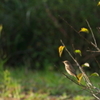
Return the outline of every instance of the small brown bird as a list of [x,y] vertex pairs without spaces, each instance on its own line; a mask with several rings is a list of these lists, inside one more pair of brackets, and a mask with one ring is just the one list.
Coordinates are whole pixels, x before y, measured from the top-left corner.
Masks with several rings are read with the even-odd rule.
[[63,61],[64,65],[65,65],[65,69],[68,73],[70,75],[76,77],[79,81],[79,78],[78,78],[75,70],[72,66],[69,61],[65,60],[67,61]]

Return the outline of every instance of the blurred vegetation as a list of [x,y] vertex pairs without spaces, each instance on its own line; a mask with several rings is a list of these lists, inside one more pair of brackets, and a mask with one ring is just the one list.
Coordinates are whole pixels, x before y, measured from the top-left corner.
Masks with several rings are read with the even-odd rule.
[[[66,20],[72,26],[78,31],[79,31],[81,27],[88,27],[85,21],[86,18],[89,22],[94,32],[98,43],[100,42],[100,38],[98,32],[97,27],[99,27],[100,19],[99,21],[100,15],[100,7],[96,6],[98,1],[84,0],[74,0],[76,1],[70,0],[2,0],[4,1],[0,1],[0,22],[3,26],[2,35],[1,33],[0,42],[0,49],[1,47],[0,55],[2,59],[6,59],[6,65],[14,66],[19,65],[27,65],[28,67],[35,68],[43,69],[48,65],[56,64],[60,64],[59,60],[60,61],[70,56],[64,53],[62,58],[58,58],[58,54],[57,50],[59,46],[60,44],[61,46],[60,40],[61,38],[72,53],[73,53],[73,46],[75,49],[79,49],[83,52],[83,56],[80,60],[79,58],[80,63],[86,62],[87,61],[91,62],[93,58],[90,53],[85,52],[88,48],[92,47],[82,39],[80,37],[72,28],[68,26],[69,25],[58,16],[60,16]],[[92,39],[91,35],[85,34],[83,34],[83,36],[91,41],[92,41]],[[95,56],[99,59],[99,54]],[[70,60],[70,58],[67,59]],[[89,58],[87,57],[90,56]]]
[[[60,73],[53,71],[34,71],[30,70],[26,72],[25,69],[26,68],[20,67],[22,68],[16,68],[15,70],[9,69],[11,70],[7,69],[1,73],[0,74],[0,80],[1,78],[0,85],[0,99],[9,100],[94,100],[94,98],[84,89],[75,84],[70,81],[68,81],[66,77],[65,77]],[[98,77],[92,77],[93,81],[94,84],[99,87],[99,81]],[[1,64],[0,66],[1,68]]]

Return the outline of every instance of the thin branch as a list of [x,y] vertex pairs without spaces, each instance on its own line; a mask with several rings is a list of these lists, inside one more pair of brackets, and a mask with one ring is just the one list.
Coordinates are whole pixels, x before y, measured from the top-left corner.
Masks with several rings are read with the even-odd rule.
[[93,45],[99,52],[100,50],[95,44],[91,42],[92,46]]
[[[96,58],[97,55],[100,55],[100,51],[95,51],[87,50],[87,52],[91,52],[92,54],[89,58],[92,57],[90,58],[94,58],[100,69],[100,65],[97,59]],[[96,55],[95,55],[92,53],[96,53]]]
[[86,50],[88,52],[99,53],[100,53],[100,51],[96,51]]
[[91,27],[88,21],[86,19],[86,22],[91,32],[93,39],[95,45],[97,48],[97,45],[95,37]]

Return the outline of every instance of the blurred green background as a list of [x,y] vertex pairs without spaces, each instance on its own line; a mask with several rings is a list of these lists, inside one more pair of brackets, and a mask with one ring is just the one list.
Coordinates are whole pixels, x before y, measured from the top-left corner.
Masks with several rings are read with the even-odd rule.
[[[74,56],[74,49],[80,49],[82,52],[83,56],[81,57],[77,56],[77,59],[79,62],[81,64],[85,62],[89,62],[93,68],[92,69],[96,71],[98,71],[99,66],[95,67],[92,66],[96,66],[96,61],[93,62],[95,56],[99,61],[100,57],[99,59],[99,53],[93,56],[91,55],[94,53],[86,52],[87,49],[95,50],[92,46],[83,40],[66,22],[66,21],[77,31],[78,31],[83,27],[89,28],[88,27],[85,20],[87,19],[93,31],[97,41],[98,47],[100,46],[99,41],[100,43],[100,31],[97,29],[100,25],[100,8],[97,4],[98,0],[92,0],[94,1],[88,0],[36,0],[1,0],[0,3],[0,24],[3,25],[3,28],[0,39],[0,57],[3,61],[4,60],[6,59],[5,66],[10,66],[15,67],[21,65],[25,65],[30,68],[35,69],[53,69],[54,65],[60,66],[62,62],[60,62],[66,59],[72,61],[72,60],[65,51],[60,59],[58,52],[58,48],[61,44],[60,40],[62,39],[66,46]],[[79,33],[81,34],[87,39],[90,41],[93,41],[91,34],[89,34]],[[65,21],[61,19],[61,17],[66,20]]]

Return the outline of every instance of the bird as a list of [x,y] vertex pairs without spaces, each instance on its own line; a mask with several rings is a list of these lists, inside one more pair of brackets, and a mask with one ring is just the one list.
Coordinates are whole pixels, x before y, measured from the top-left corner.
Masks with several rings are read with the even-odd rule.
[[73,76],[77,78],[79,81],[78,75],[77,77],[76,71],[73,67],[69,61],[66,60],[64,61],[63,62],[65,66],[65,69],[69,75]]

